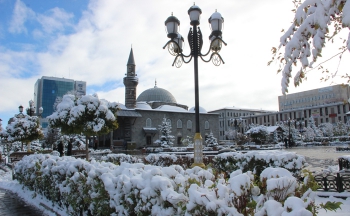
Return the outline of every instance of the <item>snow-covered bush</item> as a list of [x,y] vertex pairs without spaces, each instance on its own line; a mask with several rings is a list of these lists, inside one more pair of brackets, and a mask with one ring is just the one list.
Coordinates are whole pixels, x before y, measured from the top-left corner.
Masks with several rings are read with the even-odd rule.
[[237,152],[233,152],[223,153],[218,155],[214,157],[213,162],[213,167],[220,171],[228,174],[236,170],[240,169],[244,172],[253,171],[254,174],[259,175],[265,168],[270,167],[281,167],[286,169],[294,175],[298,175],[302,169],[305,162],[305,158],[304,157],[293,152],[288,152],[276,150],[269,150],[267,151],[250,151],[246,153]]
[[[25,157],[17,163],[14,169],[18,180],[23,186],[44,196],[70,215],[160,215],[164,216],[183,215],[229,215],[233,216],[240,215],[270,215],[271,206],[279,206],[275,211],[282,215],[292,211],[297,215],[300,211],[307,216],[309,207],[313,202],[313,192],[309,190],[304,193],[301,189],[305,182],[298,183],[291,173],[284,169],[282,171],[271,168],[264,170],[261,178],[266,180],[266,185],[259,188],[255,185],[254,175],[250,171],[246,172],[239,170],[232,172],[228,179],[221,175],[215,175],[212,169],[207,170],[197,167],[186,170],[177,165],[166,167],[147,165],[140,163],[133,164],[121,162],[120,166],[107,162],[88,161],[71,157],[62,157],[47,155],[36,154]],[[277,190],[286,191],[285,196],[276,196]],[[286,180],[288,185],[282,185]]]
[[142,161],[142,160],[138,158],[131,155],[121,154],[109,154],[105,156],[103,156],[102,155],[101,160],[106,162],[110,162],[114,164],[119,165],[123,162],[132,163],[141,163]]

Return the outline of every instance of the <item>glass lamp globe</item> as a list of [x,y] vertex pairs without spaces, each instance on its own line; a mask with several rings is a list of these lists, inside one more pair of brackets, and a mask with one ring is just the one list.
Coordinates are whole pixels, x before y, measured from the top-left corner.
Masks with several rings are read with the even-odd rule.
[[191,25],[199,25],[200,23],[200,16],[202,12],[200,8],[196,5],[193,5],[188,11],[189,16],[191,21]]
[[179,27],[180,23],[180,22],[176,17],[172,15],[173,16],[168,17],[166,21],[165,20],[165,24],[168,35],[167,34],[168,38],[169,38],[173,39],[177,37]]

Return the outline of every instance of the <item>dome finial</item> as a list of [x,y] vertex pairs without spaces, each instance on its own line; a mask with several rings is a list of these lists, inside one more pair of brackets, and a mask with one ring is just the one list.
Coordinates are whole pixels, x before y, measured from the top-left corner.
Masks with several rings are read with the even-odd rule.
[[157,88],[157,82],[155,78],[155,84],[154,88]]

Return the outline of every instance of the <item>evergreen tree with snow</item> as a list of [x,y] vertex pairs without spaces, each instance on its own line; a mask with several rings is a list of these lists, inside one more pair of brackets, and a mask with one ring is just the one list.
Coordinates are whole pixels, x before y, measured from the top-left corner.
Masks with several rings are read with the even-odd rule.
[[334,128],[332,124],[328,122],[326,123],[324,123],[320,124],[318,128],[322,131],[324,137],[331,137],[333,136],[333,132]]
[[[74,95],[68,94],[63,96],[62,100],[57,106],[57,110],[51,115],[47,117],[49,122],[50,127],[55,128],[60,128],[63,134],[82,134],[86,136],[86,143],[88,143],[88,138],[91,136],[107,134],[112,130],[118,128],[117,120],[116,115],[118,108],[118,103],[111,103],[105,100],[99,99],[97,94],[91,95],[85,95],[78,98]],[[86,157],[88,161],[88,145],[86,145]]]
[[303,134],[304,140],[304,141],[309,142],[315,141],[314,140],[316,136],[315,132],[313,131],[315,130],[310,127],[305,127],[304,130],[305,130]]
[[206,138],[205,142],[208,147],[218,146],[216,145],[218,145],[217,140],[217,138],[215,138],[212,132],[213,131],[211,131]]
[[322,137],[323,135],[322,131],[316,126],[314,118],[311,116],[309,119],[309,127],[313,129],[316,137]]
[[173,142],[175,138],[172,134],[171,136],[171,130],[172,128],[170,122],[169,123],[165,117],[164,117],[161,125],[158,126],[158,129],[160,133],[160,139],[156,140],[155,143],[155,144],[160,145],[160,146],[165,148],[169,147],[173,145]]
[[22,118],[18,118],[14,117],[11,123],[7,125],[6,130],[6,137],[7,141],[12,143],[17,141],[22,142],[22,146],[21,150],[23,151],[23,144],[24,142],[27,146],[27,150],[30,151],[30,143],[35,140],[43,138],[43,134],[41,126],[39,122],[39,118],[35,116],[31,116],[27,115]]
[[250,136],[253,140],[255,142],[259,144],[260,144],[267,140],[269,133],[266,126],[262,125],[258,125],[258,126],[251,128],[249,131]]
[[338,121],[334,127],[333,128],[333,132],[335,136],[344,136],[348,134],[348,129],[346,125],[347,124],[342,123],[344,122]]

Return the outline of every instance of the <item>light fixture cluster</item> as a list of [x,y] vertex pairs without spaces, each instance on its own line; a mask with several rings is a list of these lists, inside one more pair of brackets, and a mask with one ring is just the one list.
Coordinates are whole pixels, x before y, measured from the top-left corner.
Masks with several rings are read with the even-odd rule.
[[[224,62],[218,52],[222,49],[222,44],[227,45],[222,39],[222,31],[224,20],[220,13],[216,11],[212,14],[208,20],[212,32],[209,37],[210,43],[209,51],[205,54],[202,54],[201,51],[203,43],[202,34],[199,27],[200,23],[200,15],[202,14],[202,10],[196,5],[192,5],[188,11],[190,22],[194,29],[191,28],[188,35],[188,41],[192,52],[188,55],[183,55],[182,50],[184,39],[179,32],[180,21],[176,17],[172,15],[166,19],[165,24],[167,32],[167,37],[171,39],[169,40],[163,48],[167,47],[170,54],[176,57],[173,63],[176,67],[181,67],[182,62],[189,63],[194,56],[198,56],[205,62],[212,61],[214,65],[218,66]],[[208,55],[212,51],[211,57],[207,60],[203,59],[203,57]],[[188,61],[184,60],[189,57]]]

